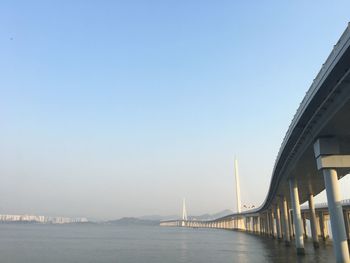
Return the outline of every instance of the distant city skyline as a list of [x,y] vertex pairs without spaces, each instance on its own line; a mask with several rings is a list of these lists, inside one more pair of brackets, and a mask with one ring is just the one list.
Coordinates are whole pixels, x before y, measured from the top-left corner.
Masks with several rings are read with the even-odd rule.
[[[184,196],[188,215],[214,213],[227,209],[236,210],[234,167],[234,155],[239,160],[241,204],[259,206],[267,193],[276,156],[292,118],[310,85],[349,21],[348,12],[350,5],[349,1],[330,2],[298,1],[287,3],[269,1],[261,2],[159,1],[105,2],[67,1],[4,1],[0,10],[0,71],[0,113],[1,122],[0,137],[0,214],[30,214],[108,219],[132,216],[181,214]],[[344,199],[349,198],[350,179],[347,175],[341,190]],[[324,193],[314,201],[324,202]]]
[[0,222],[32,222],[37,223],[56,224],[60,224],[81,223],[87,223],[89,219],[85,218],[78,218],[58,217],[52,217],[36,215],[25,215],[27,214],[21,215],[16,215],[0,214]]

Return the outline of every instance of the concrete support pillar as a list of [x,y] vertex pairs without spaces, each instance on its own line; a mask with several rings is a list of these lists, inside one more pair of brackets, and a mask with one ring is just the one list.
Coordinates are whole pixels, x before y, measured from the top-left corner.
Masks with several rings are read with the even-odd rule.
[[282,233],[281,226],[280,211],[279,206],[277,203],[275,206],[275,210],[276,226],[277,233],[277,237],[280,241],[282,238]]
[[292,206],[293,215],[293,219],[295,230],[295,243],[298,256],[299,255],[303,255],[305,254],[304,243],[302,221],[300,208],[299,197],[297,181],[293,178],[292,177],[289,181],[290,190]]
[[285,244],[286,246],[290,246],[290,236],[289,227],[288,210],[287,201],[285,197],[283,197],[281,201],[282,211],[283,227],[284,233],[284,238]]
[[313,194],[310,194],[309,197],[309,202],[308,200],[309,205],[310,221],[311,231],[313,240],[313,244],[315,248],[319,248],[319,244],[317,230],[317,225],[315,209],[314,202]]
[[345,226],[340,195],[338,178],[337,173],[335,169],[323,169],[323,172],[326,189],[328,205],[330,216],[332,232],[333,236],[334,246],[337,262],[350,262],[348,246],[346,234],[345,230]]
[[333,137],[328,137],[324,138],[319,138],[314,144],[314,150],[317,166],[318,169],[322,171],[324,179],[327,197],[328,207],[330,218],[333,237],[333,247],[337,262],[350,262],[347,238],[345,230],[345,226],[340,195],[338,177],[336,168],[350,167],[350,162],[349,155],[340,155],[340,147],[337,138]]
[[260,234],[263,234],[264,229],[262,219],[263,218],[259,216],[259,220],[260,230]]
[[319,218],[320,234],[323,241],[327,240],[326,239],[325,228],[324,220],[324,216],[323,212],[319,212]]
[[307,234],[306,223],[306,219],[305,214],[302,213],[302,221],[303,227],[304,239],[307,239],[308,238]]
[[350,243],[350,223],[348,211],[345,208],[343,211],[344,218],[345,228],[348,242],[348,246]]
[[274,217],[275,219],[275,213],[273,209],[271,209],[271,214],[270,212],[271,217],[271,221],[272,235],[273,238],[276,238],[276,229],[275,224],[276,226],[275,222]]
[[271,236],[271,230],[272,232],[271,228],[271,225],[270,214],[268,210],[266,213],[267,228],[267,235],[270,236]]
[[292,211],[291,211],[289,206],[287,201],[288,217],[288,222],[290,237],[290,239],[293,239],[294,235],[293,219],[292,215]]
[[267,233],[265,234],[269,235],[270,233],[270,226],[269,217],[269,213],[267,210],[266,214],[265,219],[266,217],[266,223]]

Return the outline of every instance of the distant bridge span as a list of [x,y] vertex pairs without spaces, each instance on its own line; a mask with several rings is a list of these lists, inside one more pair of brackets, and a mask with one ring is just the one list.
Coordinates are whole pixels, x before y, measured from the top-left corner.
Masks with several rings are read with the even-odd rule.
[[304,254],[303,225],[303,216],[306,212],[301,213],[300,204],[309,201],[308,213],[311,224],[312,235],[315,247],[318,248],[319,236],[317,230],[319,226],[316,219],[316,213],[313,202],[313,197],[325,189],[327,194],[327,200],[333,238],[334,253],[338,262],[349,262],[349,215],[348,210],[343,211],[339,189],[339,179],[349,173],[350,169],[350,26],[348,25],[307,92],[296,113],[291,123],[280,148],[274,167],[268,193],[262,205],[258,208],[220,218],[210,222],[202,222],[207,224],[212,222],[213,227],[229,221],[233,229],[253,231],[259,233],[268,233],[272,236],[283,239],[288,246],[292,237],[295,241],[296,250],[298,254]]

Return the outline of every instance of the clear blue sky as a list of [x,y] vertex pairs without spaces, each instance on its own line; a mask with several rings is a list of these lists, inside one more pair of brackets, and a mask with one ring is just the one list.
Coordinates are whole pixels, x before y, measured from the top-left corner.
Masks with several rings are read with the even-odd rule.
[[213,212],[228,208],[234,209],[233,155],[237,155],[240,163],[242,203],[259,205],[265,197],[268,187],[274,162],[281,142],[295,111],[315,76],[349,21],[350,1],[194,1],[3,1],[0,5],[0,137],[0,213],[29,213],[49,215],[86,216],[97,218],[111,218],[149,214],[179,214],[181,210],[181,198],[186,197],[189,214]]

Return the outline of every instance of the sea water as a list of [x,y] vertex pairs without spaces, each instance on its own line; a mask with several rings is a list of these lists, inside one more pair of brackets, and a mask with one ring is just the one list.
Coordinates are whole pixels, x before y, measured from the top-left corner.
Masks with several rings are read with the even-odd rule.
[[187,262],[200,263],[211,262],[222,263],[245,262],[334,262],[331,244],[321,243],[319,250],[314,250],[311,241],[306,241],[306,255],[301,257],[296,255],[294,246],[285,247],[283,243],[265,236],[258,236],[242,232],[214,229],[168,227],[152,226],[123,226],[103,224],[78,224],[56,225],[34,224],[0,224],[0,263],[47,263],[51,262],[56,263],[94,263],[98,262],[107,263],[131,263],[135,262],[146,263],[183,263]]

